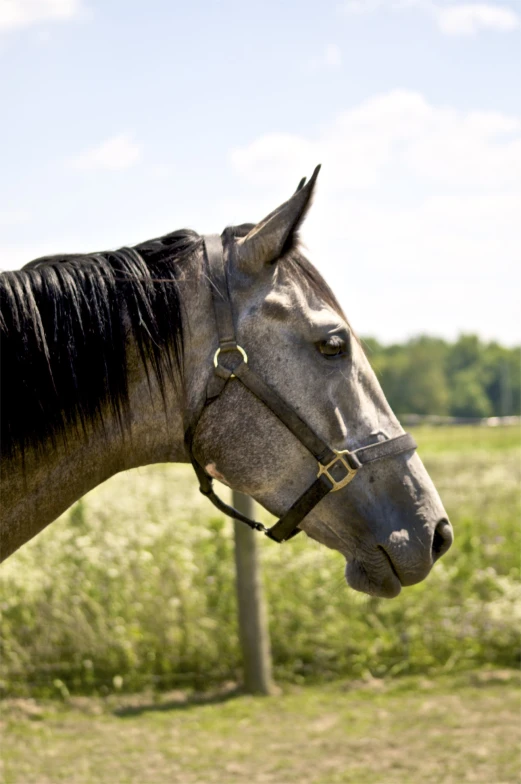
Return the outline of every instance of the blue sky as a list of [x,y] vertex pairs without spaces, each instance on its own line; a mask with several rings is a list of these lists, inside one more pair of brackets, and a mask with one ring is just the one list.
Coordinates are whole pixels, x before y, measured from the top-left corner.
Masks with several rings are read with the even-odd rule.
[[316,200],[303,233],[311,258],[335,290],[356,330],[388,342],[424,332],[452,338],[464,330],[511,344],[521,341],[519,310],[521,197],[521,3],[456,0],[341,0],[337,2],[197,2],[66,0],[0,0],[0,89],[1,109],[0,268],[14,268],[39,255],[62,251],[94,250],[134,243],[187,225],[201,232],[220,231],[227,224],[258,220],[291,194],[300,178],[323,163]]

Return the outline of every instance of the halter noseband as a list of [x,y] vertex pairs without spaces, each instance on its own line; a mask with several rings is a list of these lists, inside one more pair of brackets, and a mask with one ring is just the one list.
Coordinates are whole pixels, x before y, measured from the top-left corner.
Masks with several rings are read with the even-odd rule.
[[[211,404],[220,394],[229,380],[236,378],[268,407],[318,461],[318,477],[269,530],[263,524],[250,519],[218,498],[214,491],[212,478],[193,456],[192,443],[199,418],[188,430],[185,437],[192,463],[200,484],[200,491],[223,513],[260,531],[279,543],[289,539],[300,532],[299,524],[324,496],[331,492],[336,492],[349,484],[363,465],[416,449],[417,445],[411,435],[406,433],[396,437],[351,451],[332,449],[303,421],[294,409],[249,366],[246,351],[237,344],[225,266],[222,241],[220,235],[211,235],[204,238],[207,265],[211,288],[219,345],[214,355],[213,372],[208,383],[205,407]],[[221,364],[220,359],[224,353],[236,354],[238,362],[230,369]]]

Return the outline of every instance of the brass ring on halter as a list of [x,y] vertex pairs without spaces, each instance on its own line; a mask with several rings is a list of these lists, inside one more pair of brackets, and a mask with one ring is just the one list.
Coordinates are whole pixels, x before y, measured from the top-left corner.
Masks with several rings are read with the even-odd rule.
[[[245,351],[241,346],[237,345],[229,348],[224,348],[220,347],[216,350],[213,361],[214,367],[217,368],[219,363],[218,364],[218,359],[221,351],[226,352],[238,351],[241,354],[244,364],[248,364],[248,359],[247,355]],[[235,376],[232,371],[230,378],[234,378]]]
[[[361,464],[356,467],[349,464],[349,458],[354,456],[347,450],[340,451],[334,450],[335,456],[326,466],[318,462],[319,469],[317,478],[324,474],[332,485],[331,492],[334,492],[344,487],[351,482],[354,478]],[[345,472],[344,477],[339,480],[335,479],[330,470],[336,463],[340,463]]]

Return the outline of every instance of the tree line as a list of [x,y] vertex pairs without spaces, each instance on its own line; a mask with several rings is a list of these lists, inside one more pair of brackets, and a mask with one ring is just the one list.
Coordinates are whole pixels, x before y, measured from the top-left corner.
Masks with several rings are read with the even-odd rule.
[[385,346],[373,338],[362,338],[362,344],[376,372],[390,405],[397,414],[430,414],[460,417],[482,417],[519,415],[521,411],[521,347],[507,348],[495,342],[484,343],[476,335],[463,334],[453,344],[439,338],[425,336],[415,337],[404,343]]

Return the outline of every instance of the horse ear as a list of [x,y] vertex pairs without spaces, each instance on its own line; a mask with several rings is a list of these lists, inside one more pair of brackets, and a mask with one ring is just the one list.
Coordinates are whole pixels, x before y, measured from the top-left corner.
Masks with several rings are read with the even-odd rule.
[[303,221],[310,206],[317,177],[320,169],[320,164],[314,171],[309,181],[305,184],[305,179],[300,182],[297,190],[289,200],[284,203],[259,223],[244,237],[237,241],[237,259],[239,267],[253,273],[258,272],[264,266],[275,262],[282,254],[290,249],[296,241],[296,232]]

